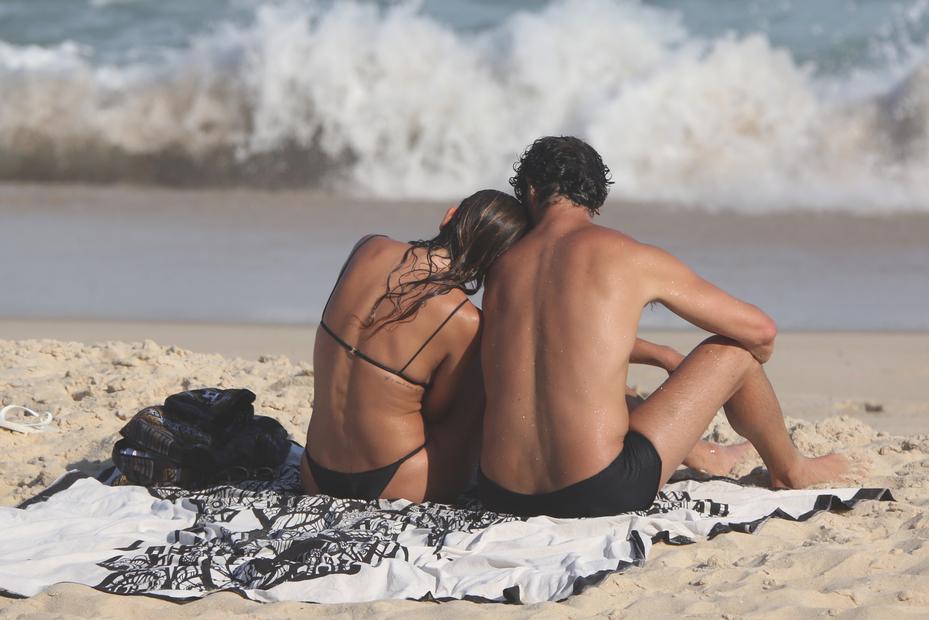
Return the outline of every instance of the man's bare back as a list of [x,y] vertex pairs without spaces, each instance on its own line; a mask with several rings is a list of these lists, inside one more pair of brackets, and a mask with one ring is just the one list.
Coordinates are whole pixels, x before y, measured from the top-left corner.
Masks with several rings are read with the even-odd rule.
[[[798,487],[841,477],[849,465],[839,454],[813,459],[801,456],[789,439],[778,403],[761,366],[771,356],[777,327],[761,310],[730,295],[701,278],[668,253],[610,229],[594,225],[591,219],[605,197],[607,170],[591,147],[574,138],[543,138],[525,153],[512,184],[529,209],[534,228],[495,264],[485,288],[482,357],[487,402],[483,430],[480,492],[491,509],[560,516],[583,516],[644,508],[695,446],[717,410],[723,405],[735,430],[751,441],[769,468],[773,487]],[[630,413],[624,400],[628,364],[642,353],[636,335],[641,309],[650,302],[659,302],[694,325],[716,334],[694,350],[652,396]],[[611,504],[593,496],[616,495]],[[623,493],[635,495],[635,501],[623,503]],[[568,500],[578,507],[562,506]]]
[[496,264],[485,290],[483,306],[488,322],[483,340],[482,359],[486,372],[488,398],[482,450],[496,458],[485,460],[484,474],[521,493],[538,493],[557,489],[597,473],[618,455],[628,428],[624,383],[643,300],[636,281],[635,265],[638,243],[616,231],[593,225],[583,209],[572,208],[567,217],[544,219]]

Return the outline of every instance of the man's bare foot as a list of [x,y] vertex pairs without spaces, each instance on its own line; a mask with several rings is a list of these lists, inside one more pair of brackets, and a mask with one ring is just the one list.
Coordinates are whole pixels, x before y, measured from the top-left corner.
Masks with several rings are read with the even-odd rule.
[[863,466],[857,463],[853,468],[852,462],[844,454],[833,453],[819,457],[803,457],[798,461],[797,465],[784,475],[780,476],[771,475],[771,487],[775,489],[781,488],[788,489],[799,489],[822,483],[847,481],[850,477],[864,475]]
[[751,444],[746,442],[730,445],[724,445],[704,441],[700,441],[693,448],[684,463],[688,467],[702,471],[711,475],[722,476],[729,475],[733,470],[752,450]]

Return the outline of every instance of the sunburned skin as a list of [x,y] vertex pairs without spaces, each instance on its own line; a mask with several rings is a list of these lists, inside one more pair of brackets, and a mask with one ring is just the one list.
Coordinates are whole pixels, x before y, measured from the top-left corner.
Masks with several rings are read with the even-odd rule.
[[[545,205],[536,204],[532,187],[528,198],[533,227],[491,270],[483,297],[484,325],[482,356],[487,403],[484,419],[481,470],[490,480],[515,493],[539,494],[561,489],[601,472],[622,451],[626,434],[633,429],[651,441],[661,458],[661,485],[682,462],[718,473],[727,473],[749,447],[724,448],[697,443],[721,405],[735,430],[751,442],[767,465],[773,487],[797,488],[842,478],[849,470],[849,461],[838,453],[811,459],[800,454],[789,439],[779,404],[761,366],[771,357],[776,330],[773,321],[758,308],[731,296],[701,278],[667,252],[640,242],[618,231],[595,225],[586,209],[558,194]],[[642,356],[636,334],[641,310],[650,302],[658,302],[696,326],[715,334],[689,354],[656,392],[630,412],[624,395],[629,361]]]

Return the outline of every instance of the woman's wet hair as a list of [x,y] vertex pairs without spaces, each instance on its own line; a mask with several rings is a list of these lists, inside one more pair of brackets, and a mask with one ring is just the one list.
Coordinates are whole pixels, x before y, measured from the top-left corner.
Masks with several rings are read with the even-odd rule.
[[[500,191],[487,189],[479,191],[463,200],[449,221],[442,226],[438,235],[428,240],[410,241],[411,247],[405,252],[399,265],[388,277],[386,291],[374,305],[375,310],[385,301],[393,305],[389,314],[376,321],[370,319],[369,324],[377,323],[378,328],[392,322],[401,322],[413,317],[426,301],[457,288],[469,295],[476,293],[483,286],[484,280],[493,263],[508,249],[525,234],[529,227],[528,215],[524,206],[513,197]],[[412,255],[417,250],[425,250],[425,262],[420,260]],[[395,275],[400,283],[390,286]],[[425,267],[414,267],[422,261]],[[446,255],[448,259],[447,269],[444,265]],[[414,269],[405,272],[413,263]]]
[[595,149],[580,139],[568,136],[538,138],[523,154],[514,167],[515,174],[509,181],[518,200],[528,205],[529,186],[535,188],[537,204],[544,205],[555,196],[563,196],[584,207],[592,214],[597,214],[606,198],[611,184],[610,172]]

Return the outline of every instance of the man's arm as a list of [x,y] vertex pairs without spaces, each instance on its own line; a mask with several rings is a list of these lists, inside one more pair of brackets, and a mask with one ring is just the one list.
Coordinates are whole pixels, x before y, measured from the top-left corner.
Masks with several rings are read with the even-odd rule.
[[648,301],[658,301],[689,322],[705,330],[734,340],[750,352],[761,363],[765,363],[771,356],[777,331],[776,325],[772,319],[756,306],[737,299],[699,276],[682,262],[663,250],[652,246],[642,245],[641,263],[646,275],[644,292]]

